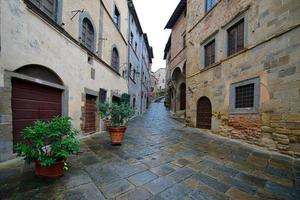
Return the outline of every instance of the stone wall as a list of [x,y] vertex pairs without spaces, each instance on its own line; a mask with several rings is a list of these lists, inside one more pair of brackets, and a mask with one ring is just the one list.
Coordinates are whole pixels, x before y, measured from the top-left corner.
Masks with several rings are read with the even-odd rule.
[[[206,15],[204,11],[204,1],[189,0],[188,5],[187,46],[187,118],[189,125],[195,127],[197,118],[197,100],[203,96],[208,97],[212,104],[212,131],[217,134],[232,138],[238,139],[276,151],[293,156],[300,157],[300,142],[299,138],[300,122],[300,48],[300,2],[296,0],[286,1],[272,1],[236,0],[230,1],[220,0],[216,6]],[[259,108],[257,112],[251,113],[233,113],[230,109],[232,84],[259,77]],[[245,50],[227,58],[226,49],[226,40],[227,28],[234,24],[237,19],[245,19]],[[208,68],[204,68],[201,58],[201,44],[212,37],[216,40],[216,63]]]

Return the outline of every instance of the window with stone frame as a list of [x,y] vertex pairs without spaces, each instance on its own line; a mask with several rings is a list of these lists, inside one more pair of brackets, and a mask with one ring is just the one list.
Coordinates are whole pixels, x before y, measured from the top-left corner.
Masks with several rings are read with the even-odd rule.
[[117,71],[119,71],[119,54],[117,48],[113,48],[112,53],[111,66]]
[[92,51],[93,51],[94,45],[94,40],[95,34],[94,29],[92,24],[88,18],[84,18],[82,22],[82,28],[81,43],[86,47]]
[[231,88],[230,101],[230,111],[234,113],[253,113],[258,112],[260,96],[260,79],[258,78],[248,80],[232,84]]
[[32,3],[44,13],[49,17],[53,19],[55,21],[57,21],[57,1],[55,0],[27,0],[30,1]]
[[215,63],[215,40],[212,40],[212,41],[205,45],[204,47],[204,51],[205,57],[204,56],[205,62],[205,67],[207,67]]
[[118,29],[120,29],[120,13],[117,7],[115,6],[113,18],[113,20]]
[[218,0],[206,0],[205,8],[206,14],[208,12],[214,7]]
[[227,53],[228,51],[228,56],[230,56],[244,49],[244,35],[245,37],[244,30],[244,19],[241,20],[227,30],[228,38],[228,46]]

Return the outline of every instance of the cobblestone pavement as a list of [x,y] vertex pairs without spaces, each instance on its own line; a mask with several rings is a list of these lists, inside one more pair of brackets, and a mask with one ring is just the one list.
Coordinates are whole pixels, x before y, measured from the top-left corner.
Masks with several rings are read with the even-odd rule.
[[70,169],[63,178],[56,180],[47,180],[35,177],[32,166],[25,165],[21,162],[11,162],[0,165],[0,199],[86,199],[90,200],[97,199],[168,199],[172,200],[181,199],[201,199],[205,200],[226,199],[234,199],[238,200],[249,199],[300,199],[300,160],[294,160],[274,154],[267,154],[233,141],[202,133],[196,130],[184,127],[179,123],[170,118],[161,103],[154,103],[146,114],[130,122],[123,146],[111,146],[108,134],[98,134],[82,140],[82,148],[80,154],[69,159]]

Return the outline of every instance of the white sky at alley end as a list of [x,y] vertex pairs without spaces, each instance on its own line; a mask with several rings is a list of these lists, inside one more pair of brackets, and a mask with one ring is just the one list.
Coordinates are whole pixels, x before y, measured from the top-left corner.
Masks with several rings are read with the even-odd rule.
[[164,68],[166,64],[165,60],[163,60],[164,50],[166,44],[171,31],[169,30],[164,30],[164,28],[171,16],[174,11],[180,0],[133,0],[143,31],[148,34],[148,39],[150,44],[153,48],[154,52],[154,58],[152,66],[152,71],[156,72],[155,71],[160,68]]

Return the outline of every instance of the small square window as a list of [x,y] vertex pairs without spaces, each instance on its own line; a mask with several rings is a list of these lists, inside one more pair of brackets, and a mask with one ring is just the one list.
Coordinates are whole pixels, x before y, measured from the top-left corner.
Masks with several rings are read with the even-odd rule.
[[246,85],[242,86],[240,86],[235,88],[236,91],[234,92],[236,93],[235,100],[235,108],[252,108],[254,105],[254,83]]
[[258,112],[260,97],[260,79],[258,78],[248,80],[237,83],[232,84],[231,88],[230,99],[230,112],[233,113],[254,113]]

